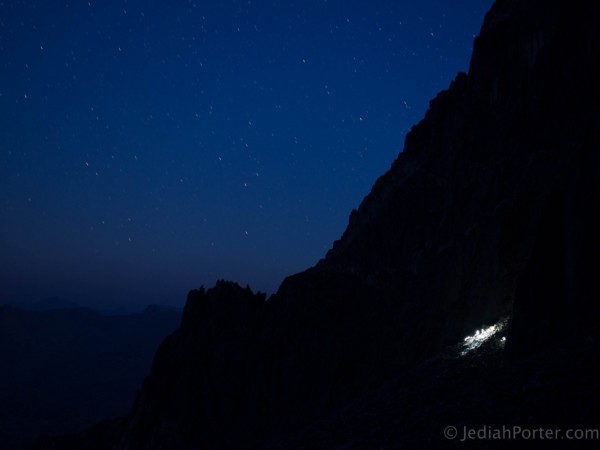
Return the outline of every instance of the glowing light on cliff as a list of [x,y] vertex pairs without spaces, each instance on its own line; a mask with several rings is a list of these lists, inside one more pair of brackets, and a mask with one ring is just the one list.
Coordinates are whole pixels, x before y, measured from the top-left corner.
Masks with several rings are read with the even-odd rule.
[[[470,352],[480,347],[483,343],[487,341],[499,332],[503,330],[506,324],[506,319],[501,319],[499,322],[489,327],[477,330],[473,335],[465,337],[462,345],[461,356],[464,356]],[[500,345],[504,345],[507,338],[503,337],[499,340]]]

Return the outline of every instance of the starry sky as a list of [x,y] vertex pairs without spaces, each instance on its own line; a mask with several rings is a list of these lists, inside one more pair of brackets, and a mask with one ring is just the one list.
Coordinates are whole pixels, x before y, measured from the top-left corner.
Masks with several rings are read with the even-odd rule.
[[182,305],[188,290],[224,278],[272,294],[284,277],[314,265],[344,231],[350,214],[402,149],[406,132],[423,117],[430,99],[447,87],[458,71],[467,71],[473,41],[492,0],[416,0],[147,1],[135,0],[74,1],[0,1],[0,303],[30,302],[56,295],[91,307],[140,306],[151,303]]

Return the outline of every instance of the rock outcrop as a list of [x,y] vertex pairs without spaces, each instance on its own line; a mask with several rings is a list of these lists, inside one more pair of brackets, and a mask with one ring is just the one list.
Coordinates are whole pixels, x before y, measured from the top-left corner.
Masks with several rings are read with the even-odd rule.
[[598,323],[600,290],[594,268],[600,248],[600,143],[599,34],[592,2],[565,0],[498,0],[489,12],[476,43],[468,74],[460,73],[449,88],[433,100],[425,117],[407,136],[404,150],[350,218],[348,228],[324,259],[307,271],[288,278],[268,301],[234,284],[221,282],[213,289],[190,293],[181,328],[163,343],[156,355],[154,365],[115,448],[143,449],[190,448],[214,449],[259,448],[282,441],[310,424],[320,423],[345,406],[378,390],[385,382],[414,367],[479,328],[512,313],[506,349],[516,360]]

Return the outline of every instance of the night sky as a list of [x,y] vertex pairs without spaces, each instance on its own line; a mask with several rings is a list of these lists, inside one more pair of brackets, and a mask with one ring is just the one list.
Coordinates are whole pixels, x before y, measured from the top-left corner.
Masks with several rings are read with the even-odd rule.
[[91,307],[140,306],[151,303],[182,305],[188,290],[226,278],[272,294],[284,277],[314,265],[344,231],[349,215],[401,151],[407,131],[422,118],[431,98],[447,87],[458,71],[467,71],[473,40],[493,0],[423,0],[173,1],[0,1],[0,303],[30,302],[56,295]]

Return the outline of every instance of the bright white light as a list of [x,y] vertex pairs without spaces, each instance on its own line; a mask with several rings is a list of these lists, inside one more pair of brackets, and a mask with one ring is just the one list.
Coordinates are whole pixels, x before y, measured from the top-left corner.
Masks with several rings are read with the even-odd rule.
[[[506,323],[506,319],[502,319],[497,323],[489,327],[477,330],[473,335],[465,337],[462,347],[461,356],[464,356],[473,350],[479,348],[482,344],[488,340],[497,333],[503,329]],[[502,338],[502,342],[504,342],[506,338]]]

